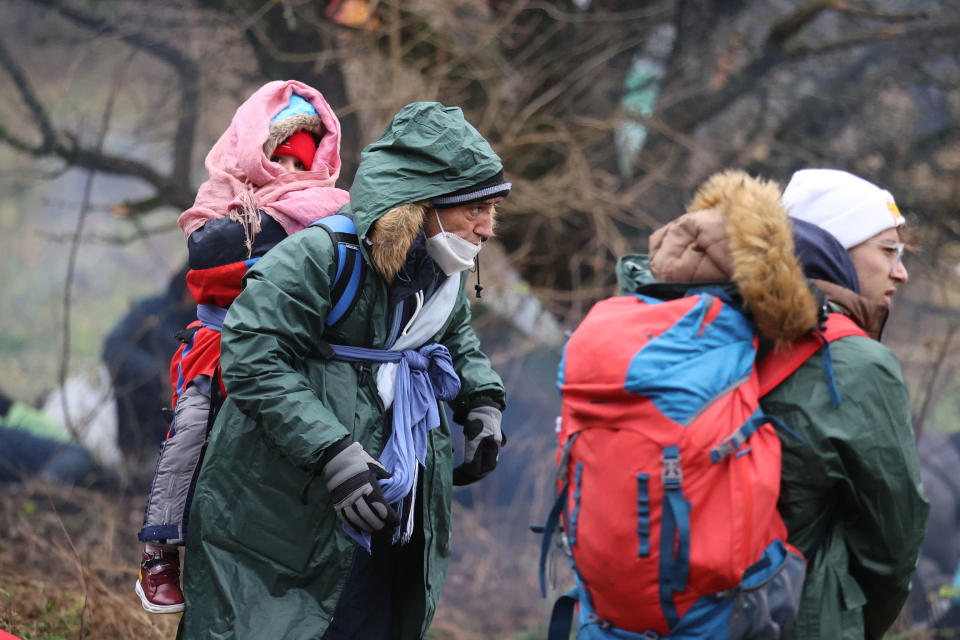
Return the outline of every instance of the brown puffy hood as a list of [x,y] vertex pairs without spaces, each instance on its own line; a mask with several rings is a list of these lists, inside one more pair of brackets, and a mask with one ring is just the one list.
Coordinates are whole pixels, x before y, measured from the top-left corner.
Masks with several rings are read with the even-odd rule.
[[686,213],[655,232],[650,239],[650,269],[659,282],[732,281],[736,283],[761,333],[778,343],[791,340],[807,332],[817,324],[818,304],[805,279],[801,265],[795,256],[791,224],[780,200],[781,190],[776,183],[751,177],[743,171],[732,170],[716,174],[700,187]]

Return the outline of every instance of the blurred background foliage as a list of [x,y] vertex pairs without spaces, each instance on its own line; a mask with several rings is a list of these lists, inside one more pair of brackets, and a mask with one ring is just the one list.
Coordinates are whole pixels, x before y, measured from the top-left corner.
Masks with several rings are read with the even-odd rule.
[[[459,496],[470,523],[491,512],[490,548],[509,538],[523,558],[537,551],[524,525],[539,518],[548,495],[557,396],[551,386],[564,329],[573,328],[594,301],[614,292],[614,261],[626,251],[644,251],[649,230],[680,214],[697,185],[719,169],[738,168],[785,183],[796,168],[827,166],[848,170],[889,189],[917,232],[917,241],[905,260],[912,280],[899,296],[884,339],[902,361],[912,396],[916,429],[956,431],[960,416],[957,332],[960,310],[960,3],[944,0],[161,0],[7,0],[0,15],[0,308],[0,389],[29,403],[99,360],[105,336],[136,301],[164,290],[186,259],[185,245],[175,220],[204,178],[203,158],[242,101],[266,80],[294,78],[319,88],[341,118],[343,130],[341,187],[348,188],[363,146],[376,138],[394,113],[411,100],[435,100],[460,107],[500,154],[514,189],[503,205],[497,240],[484,253],[485,301],[477,304],[477,325],[509,388],[507,470]],[[488,622],[499,630],[526,628],[542,611],[532,604],[515,622]],[[467,594],[492,585],[451,572],[452,586]],[[449,607],[438,628],[468,628]]]

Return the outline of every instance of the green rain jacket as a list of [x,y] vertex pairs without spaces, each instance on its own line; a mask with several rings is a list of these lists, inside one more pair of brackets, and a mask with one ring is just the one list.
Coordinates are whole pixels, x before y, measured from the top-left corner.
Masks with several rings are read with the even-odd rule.
[[[223,377],[228,396],[213,429],[191,509],[184,581],[186,605],[179,638],[302,640],[321,638],[329,624],[358,546],[343,532],[321,478],[311,484],[303,505],[300,494],[318,472],[324,449],[348,435],[373,455],[379,455],[388,438],[375,382],[362,383],[352,364],[308,357],[321,335],[333,343],[383,348],[387,330],[388,282],[374,264],[403,262],[422,221],[409,218],[411,208],[401,206],[470,186],[503,170],[500,160],[476,130],[464,120],[461,110],[434,103],[413,103],[400,111],[379,140],[365,148],[345,212],[354,216],[367,269],[357,304],[344,321],[329,331],[323,322],[330,309],[330,287],[335,275],[334,247],[326,231],[313,227],[288,237],[259,261],[247,275],[243,291],[230,308],[221,334]],[[425,634],[437,606],[451,551],[452,442],[445,412],[441,411],[441,426],[431,431],[420,493],[425,551],[421,571],[409,576],[409,587],[402,592],[404,617],[395,631],[398,638],[420,638]],[[471,312],[464,290],[466,271],[454,309],[434,340],[447,346],[463,385],[455,404],[464,407],[479,395],[504,405],[504,390],[470,326]],[[374,223],[390,217],[390,238]]]
[[800,612],[790,637],[800,639],[879,640],[895,620],[907,598],[925,528],[929,506],[922,489],[907,392],[896,357],[878,342],[866,337],[847,337],[830,345],[837,386],[843,402],[834,408],[824,381],[822,353],[817,354],[761,401],[764,410],[782,419],[804,439],[802,443],[784,436],[780,510],[789,531],[789,539],[809,560]]
[[[804,439],[802,443],[782,433],[783,455],[779,508],[789,532],[788,540],[808,558],[807,574],[795,626],[783,636],[799,640],[879,640],[895,620],[907,596],[923,537],[929,506],[922,489],[908,396],[899,364],[893,354],[875,339],[855,336],[836,340],[830,347],[837,389],[843,402],[834,408],[824,376],[822,350],[760,401],[765,411],[781,419]],[[637,287],[657,281],[700,284],[705,280],[735,281],[760,327],[767,327],[766,338],[791,340],[790,327],[807,287],[798,269],[795,277],[774,274],[774,264],[793,252],[789,228],[772,228],[787,220],[779,202],[779,191],[736,174],[723,174],[704,185],[686,214],[652,236],[650,257],[639,255],[622,257],[617,270],[622,293],[632,293]],[[887,311],[838,286],[814,280],[833,303],[833,310],[848,314],[870,335],[881,327]],[[794,328],[812,327],[815,313]]]

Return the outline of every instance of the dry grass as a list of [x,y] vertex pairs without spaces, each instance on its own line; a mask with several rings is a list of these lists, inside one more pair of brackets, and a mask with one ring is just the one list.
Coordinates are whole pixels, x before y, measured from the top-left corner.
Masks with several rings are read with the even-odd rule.
[[[95,491],[36,484],[4,489],[0,496],[0,628],[27,640],[117,640],[174,638],[179,616],[146,614],[133,592],[140,546],[134,535],[140,524],[143,497],[109,495]],[[454,552],[440,606],[428,635],[429,640],[543,640],[555,591],[548,600],[540,598],[537,574],[540,537],[525,531],[519,520],[538,522],[544,514],[528,507],[520,519],[504,509],[477,505],[469,509],[455,504]],[[934,632],[906,631],[899,625],[886,636],[892,640],[917,640],[948,637]],[[564,559],[553,554],[550,573],[558,573],[559,588],[566,590],[569,574]]]
[[[453,556],[440,606],[428,636],[445,640],[477,640],[486,639],[545,638],[550,602],[540,597],[537,572],[541,536],[528,532],[517,531],[521,524],[509,521],[500,510],[494,511],[480,507],[469,510],[455,505]],[[541,520],[545,514],[528,514],[532,522]]]
[[[81,489],[33,484],[2,489],[0,495],[0,628],[27,640],[118,640],[174,637],[179,616],[146,614],[133,591],[140,546],[135,537],[142,515],[142,495],[119,496]],[[456,506],[454,555],[441,603],[428,637],[437,640],[527,639],[544,638],[549,606],[539,595],[536,572],[539,537],[529,532],[510,544],[507,538],[517,538],[517,525],[506,522],[502,515],[479,507],[468,509]]]
[[43,485],[29,485],[6,490],[0,503],[0,627],[27,640],[51,640],[70,639],[125,640],[131,638],[173,638],[179,616],[154,616],[143,611],[133,591],[140,549],[135,534],[139,526],[142,497],[118,497],[85,490]]

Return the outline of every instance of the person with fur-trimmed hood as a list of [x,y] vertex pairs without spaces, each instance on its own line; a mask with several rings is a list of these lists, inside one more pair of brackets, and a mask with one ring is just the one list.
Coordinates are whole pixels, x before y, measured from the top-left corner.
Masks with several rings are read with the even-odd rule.
[[[907,595],[923,536],[929,505],[923,493],[906,389],[897,359],[879,341],[893,291],[908,277],[900,259],[902,248],[897,229],[902,219],[889,193],[848,173],[830,170],[798,171],[782,196],[778,186],[735,170],[718,174],[702,185],[686,213],[651,235],[649,255],[625,255],[616,266],[623,294],[654,282],[688,283],[699,287],[705,282],[732,283],[761,332],[761,355],[815,329],[823,311],[839,312],[853,319],[868,336],[841,337],[807,360],[800,368],[760,400],[764,411],[784,421],[803,441],[781,434],[783,453],[779,509],[789,531],[789,541],[806,556],[808,567],[796,623],[782,637],[802,639],[879,639],[893,623]],[[833,381],[827,379],[824,359],[832,359]]]
[[[184,583],[186,606],[178,637],[303,640],[321,638],[423,638],[435,611],[451,553],[451,485],[477,481],[492,471],[505,439],[499,427],[506,394],[470,325],[471,313],[464,286],[482,241],[492,236],[496,203],[510,191],[500,159],[458,109],[420,101],[402,108],[380,138],[363,151],[348,203],[340,213],[353,219],[364,273],[354,306],[339,323],[326,325],[338,268],[337,245],[327,231],[311,227],[278,244],[251,269],[224,322],[222,338],[223,381],[228,395],[214,427],[192,506]],[[454,420],[464,426],[464,462],[454,469],[451,430],[439,400],[452,404]]]

